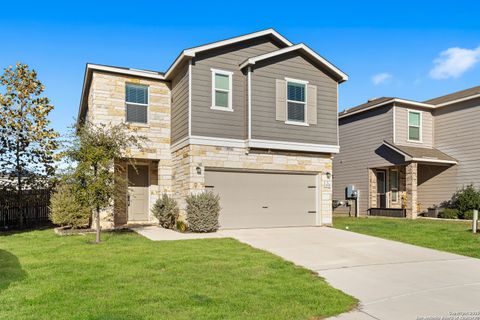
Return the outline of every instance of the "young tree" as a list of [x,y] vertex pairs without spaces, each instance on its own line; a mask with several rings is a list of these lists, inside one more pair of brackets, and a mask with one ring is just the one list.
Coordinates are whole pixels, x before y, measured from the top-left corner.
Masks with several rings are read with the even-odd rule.
[[[22,194],[25,187],[35,188],[41,185],[44,187],[46,179],[54,174],[53,158],[54,152],[58,146],[56,139],[59,134],[49,126],[48,116],[53,107],[48,98],[42,95],[44,87],[37,77],[37,73],[25,64],[17,63],[15,67],[5,68],[3,73],[0,77],[0,135],[0,175],[7,177],[7,183],[3,185],[2,189],[14,190],[17,198],[18,203],[22,203]],[[22,226],[25,214],[21,212],[20,222]]]
[[[96,234],[96,243],[100,243],[100,215],[101,211],[111,206],[114,198],[122,189],[126,187],[126,181],[118,172],[124,170],[118,160],[126,157],[126,152],[133,148],[142,149],[142,145],[143,137],[128,133],[128,129],[125,124],[111,125],[102,124],[98,125],[87,122],[77,128],[74,138],[70,142],[66,149],[65,154],[75,165],[73,173],[73,178],[74,184],[73,189],[76,194],[76,196],[83,205],[91,209],[95,214]],[[119,197],[115,200],[121,201]]]

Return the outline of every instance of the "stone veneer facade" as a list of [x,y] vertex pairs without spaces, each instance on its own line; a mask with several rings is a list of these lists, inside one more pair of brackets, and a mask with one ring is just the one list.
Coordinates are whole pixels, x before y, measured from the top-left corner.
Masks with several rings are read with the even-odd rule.
[[332,225],[332,192],[331,183],[332,161],[330,155],[310,155],[299,153],[267,152],[260,150],[250,150],[248,153],[246,148],[241,148],[195,145],[188,145],[173,152],[173,183],[174,195],[179,204],[181,215],[185,219],[185,198],[188,194],[203,191],[205,184],[205,170],[220,168],[225,169],[252,171],[258,170],[280,172],[307,172],[318,175],[320,180],[318,194],[320,214],[319,224],[326,225]]
[[[132,131],[149,139],[144,150],[129,150],[125,156],[138,164],[148,164],[150,169],[149,202],[151,207],[161,194],[165,193],[171,195],[178,201],[181,212],[181,218],[185,219],[185,197],[190,194],[204,190],[205,169],[226,168],[237,170],[256,170],[286,172],[309,172],[318,176],[319,186],[318,195],[319,225],[332,225],[332,183],[331,179],[332,161],[330,154],[310,154],[290,152],[269,152],[261,150],[256,151],[238,148],[196,145],[188,145],[173,151],[171,147],[171,88],[167,82],[144,79],[122,75],[94,72],[88,98],[87,120],[96,124],[122,124],[126,119],[125,92],[126,82],[149,85],[148,124],[130,124]],[[102,228],[113,228],[127,223],[127,212],[124,201],[119,201],[101,214]],[[118,163],[119,174],[126,175],[125,170],[126,161]],[[155,221],[154,217],[149,213],[149,222]],[[126,197],[126,194],[121,194],[120,197]],[[200,167],[200,175],[196,170]]]
[[[115,124],[124,123],[126,118],[125,89],[126,83],[144,84],[149,86],[148,124],[129,124],[130,128],[139,135],[147,137],[144,150],[128,150],[126,157],[133,159],[136,163],[149,165],[150,171],[150,182],[149,189],[151,206],[162,193],[172,194],[172,163],[170,147],[171,133],[171,90],[167,82],[144,79],[136,77],[99,72],[94,72],[88,98],[88,105],[87,120],[95,124]],[[102,212],[101,223],[103,228],[109,228],[126,223],[126,210],[123,204]],[[149,220],[155,220],[152,216]]]

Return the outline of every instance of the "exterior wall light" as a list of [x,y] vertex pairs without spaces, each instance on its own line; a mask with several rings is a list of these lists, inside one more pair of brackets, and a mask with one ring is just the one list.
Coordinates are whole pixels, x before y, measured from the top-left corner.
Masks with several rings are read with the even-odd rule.
[[197,174],[200,175],[201,175],[202,171],[200,166],[197,166],[196,169]]

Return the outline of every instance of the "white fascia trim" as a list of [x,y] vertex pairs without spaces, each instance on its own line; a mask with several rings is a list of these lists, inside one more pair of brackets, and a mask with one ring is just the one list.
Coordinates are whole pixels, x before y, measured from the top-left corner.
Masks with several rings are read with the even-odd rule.
[[179,57],[175,61],[170,67],[166,73],[164,77],[168,79],[175,68],[187,57],[191,58],[195,57],[196,53],[203,51],[208,50],[227,45],[267,35],[272,35],[287,46],[291,46],[293,45],[290,41],[274,30],[270,28],[268,29],[229,39],[216,42],[209,44],[196,47],[189,49],[183,50]]
[[397,98],[395,98],[394,101],[396,102],[408,104],[414,106],[422,107],[425,108],[434,109],[435,107],[434,105],[420,102],[409,100]]
[[252,114],[251,116],[252,110],[252,104],[251,99],[252,101],[251,88],[251,81],[252,83],[251,74],[251,68],[249,65],[248,69],[247,78],[247,88],[248,94],[247,98],[248,116],[248,139],[251,139],[252,130],[251,126],[252,122]]
[[381,103],[375,104],[367,108],[361,109],[354,112],[349,113],[345,113],[344,114],[345,110],[341,112],[338,116],[338,118],[343,118],[349,116],[379,107],[390,103],[394,103],[396,102],[408,104],[412,106],[416,106],[431,109],[435,109],[434,105],[417,102],[413,101],[395,98],[383,102]]
[[128,69],[116,67],[99,65],[95,64],[87,64],[87,70],[93,70],[110,72],[128,75],[139,76],[154,79],[161,80],[165,80],[165,76],[159,74],[153,71],[142,70],[138,69]]
[[282,42],[288,46],[292,46],[292,43],[284,37],[274,30],[270,28],[270,29],[263,30],[245,35],[236,37],[230,39],[224,40],[201,46],[185,50],[185,54],[195,56],[196,53],[203,51],[208,50],[227,45],[251,39],[267,35],[272,35]]
[[165,74],[165,79],[169,79],[174,69],[186,58],[193,58],[194,56],[186,54],[184,50],[177,58],[167,71]]
[[446,106],[460,102],[466,101],[472,99],[479,98],[480,96],[480,94],[475,94],[477,95],[473,95],[466,97],[450,101],[438,104],[435,106],[438,108]]
[[426,158],[410,158],[409,161],[426,162],[438,163],[451,164],[458,164],[458,162],[457,161],[449,160],[434,159]]
[[328,61],[304,44],[300,42],[300,44],[295,45],[268,53],[254,57],[248,59],[241,64],[239,68],[243,68],[248,65],[254,65],[256,62],[273,57],[293,51],[298,50],[303,50],[309,54],[313,57],[319,62],[324,65],[334,73],[341,78],[342,82],[348,80],[348,75],[347,75]]
[[171,147],[171,151],[174,152],[188,145],[202,145],[215,146],[239,148],[254,148],[271,149],[314,152],[329,153],[339,153],[339,146],[332,145],[312,144],[269,140],[248,139],[248,140],[211,137],[199,136],[192,136],[190,137],[186,137],[175,143]]
[[175,143],[171,147],[171,151],[174,152],[188,145],[197,145],[218,146],[224,147],[245,148],[246,146],[246,140],[211,137],[199,136],[189,136],[191,137],[186,137]]
[[195,136],[191,136],[188,143],[193,144],[201,145],[218,146],[230,147],[245,148],[246,144],[245,140],[237,139],[221,138],[213,137]]
[[188,120],[188,136],[190,136],[192,131],[192,60],[189,61],[188,72]]
[[248,147],[252,148],[275,149],[283,150],[304,151],[312,152],[333,153],[339,153],[340,146],[336,145],[330,145],[316,144],[302,143],[281,141],[269,140],[251,139],[247,141]]
[[180,149],[181,149],[189,144],[189,140],[188,136],[187,136],[176,142],[172,144],[170,148],[172,153],[173,152],[174,152]]

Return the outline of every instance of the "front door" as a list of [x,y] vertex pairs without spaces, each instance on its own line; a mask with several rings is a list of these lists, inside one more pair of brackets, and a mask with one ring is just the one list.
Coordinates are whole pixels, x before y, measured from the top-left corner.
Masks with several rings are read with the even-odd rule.
[[387,203],[386,200],[386,171],[384,170],[377,170],[376,174],[377,178],[377,207],[380,208],[386,208]]
[[148,172],[149,167],[145,165],[137,165],[134,167],[130,165],[128,167],[128,193],[127,197],[128,215],[128,221],[148,221],[148,205],[149,199],[148,180]]

